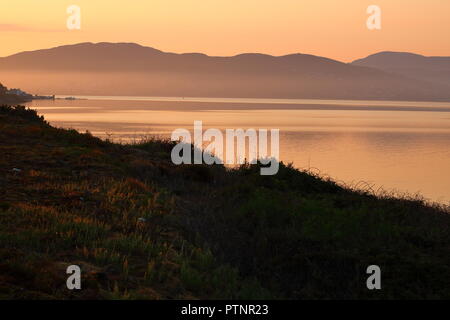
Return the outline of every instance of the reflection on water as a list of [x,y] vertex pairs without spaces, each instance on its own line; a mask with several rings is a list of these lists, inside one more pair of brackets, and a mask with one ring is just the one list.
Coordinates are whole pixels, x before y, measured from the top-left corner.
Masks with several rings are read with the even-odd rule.
[[254,101],[246,103],[243,99],[227,101],[198,101],[163,98],[150,101],[142,100],[128,101],[126,97],[116,100],[77,100],[35,101],[29,104],[55,125],[89,131],[96,135],[123,141],[135,140],[154,134],[167,138],[175,128],[185,128],[192,130],[193,120],[202,120],[205,128],[280,128],[280,158],[285,162],[292,162],[299,168],[317,168],[322,173],[349,184],[365,181],[377,188],[413,193],[419,192],[431,200],[449,204],[450,198],[450,103],[437,103],[426,109],[426,103],[400,102],[377,103],[353,102],[336,102],[322,101],[311,103],[300,101],[285,102],[264,100],[258,104]]

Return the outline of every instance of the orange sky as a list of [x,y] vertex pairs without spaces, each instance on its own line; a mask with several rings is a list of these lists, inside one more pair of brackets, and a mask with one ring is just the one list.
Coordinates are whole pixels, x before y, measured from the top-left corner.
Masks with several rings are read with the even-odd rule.
[[[347,62],[383,50],[415,52],[426,55],[450,55],[450,0],[236,0],[38,0],[2,0],[0,4],[0,57],[21,51],[38,49],[80,42],[134,42],[172,52],[201,52],[212,55],[231,55],[244,52],[259,52],[279,55],[298,52],[325,56]],[[70,31],[66,29],[67,7],[72,4],[80,5],[82,12],[82,27],[80,31]],[[374,4],[382,8],[382,30],[371,31],[366,28],[367,7]]]

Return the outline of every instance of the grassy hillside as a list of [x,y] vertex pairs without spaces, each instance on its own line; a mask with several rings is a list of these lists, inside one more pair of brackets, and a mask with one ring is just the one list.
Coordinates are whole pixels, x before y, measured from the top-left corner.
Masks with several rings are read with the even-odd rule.
[[[183,299],[240,298],[337,299],[450,298],[450,216],[447,209],[429,206],[419,201],[376,196],[343,188],[335,184],[282,164],[276,176],[259,176],[259,167],[247,165],[235,170],[227,170],[222,166],[175,166],[170,161],[171,142],[151,141],[135,145],[119,145],[71,130],[53,128],[33,111],[20,107],[0,107],[0,298],[71,299]],[[69,292],[66,287],[66,267],[72,264],[80,265],[83,273],[82,290]],[[372,264],[380,265],[382,272],[382,290],[370,291],[366,289],[366,267]]]

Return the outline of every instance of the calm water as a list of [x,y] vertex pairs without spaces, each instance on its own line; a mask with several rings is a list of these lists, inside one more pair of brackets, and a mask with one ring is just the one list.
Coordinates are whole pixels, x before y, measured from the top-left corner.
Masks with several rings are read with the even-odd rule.
[[419,193],[433,201],[450,204],[450,103],[355,101],[270,99],[234,99],[139,97],[82,97],[88,100],[75,100],[35,101],[29,104],[54,125],[90,131],[95,135],[123,141],[135,140],[155,134],[167,138],[175,128],[185,128],[192,130],[193,120],[202,120],[205,128],[280,128],[280,159],[286,162],[293,162],[296,167],[318,171],[342,182],[363,188],[368,184],[375,190],[381,187],[390,191],[395,190],[412,194]]

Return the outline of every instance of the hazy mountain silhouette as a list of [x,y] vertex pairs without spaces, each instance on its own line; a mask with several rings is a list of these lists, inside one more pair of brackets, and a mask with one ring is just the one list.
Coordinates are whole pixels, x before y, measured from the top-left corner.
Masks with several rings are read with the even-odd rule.
[[165,52],[131,43],[83,43],[49,49],[18,53],[8,57],[0,58],[0,76],[11,85],[34,93],[57,94],[139,95],[168,96],[244,97],[355,99],[450,100],[450,94],[445,84],[436,84],[418,79],[411,79],[402,75],[391,74],[377,69],[339,62],[331,59],[305,54],[294,54],[276,57],[271,55],[249,53],[230,57],[213,57],[198,53],[177,54]]
[[448,85],[450,91],[450,57],[428,57],[412,53],[398,52],[381,52],[369,56],[365,58],[354,61],[351,65],[377,68],[384,71],[398,74],[418,79],[430,81],[436,83],[444,84]]

